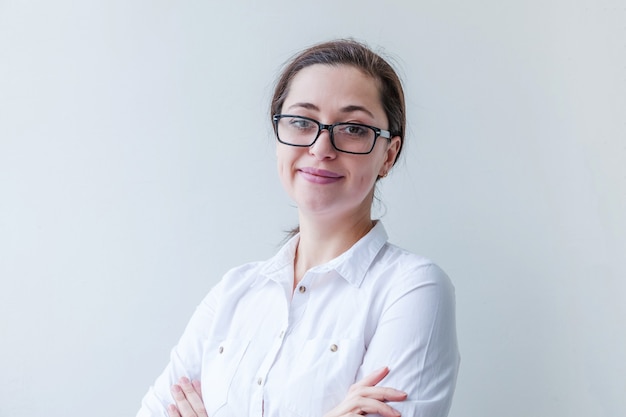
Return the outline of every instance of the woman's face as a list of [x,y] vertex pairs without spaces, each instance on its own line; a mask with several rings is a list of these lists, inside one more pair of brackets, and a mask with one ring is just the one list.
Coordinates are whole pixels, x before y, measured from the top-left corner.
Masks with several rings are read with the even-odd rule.
[[[336,217],[346,215],[369,215],[373,196],[374,185],[377,178],[387,173],[395,160],[400,144],[400,137],[395,137],[390,141],[379,136],[371,153],[362,155],[343,153],[333,148],[328,130],[323,130],[316,142],[311,147],[294,147],[277,142],[278,171],[282,184],[290,196],[297,204],[301,214]],[[316,64],[300,70],[292,80],[281,113],[309,117],[325,124],[351,122],[369,125],[388,130],[388,121],[379,98],[380,94],[377,81],[355,67],[343,65],[335,66]]]

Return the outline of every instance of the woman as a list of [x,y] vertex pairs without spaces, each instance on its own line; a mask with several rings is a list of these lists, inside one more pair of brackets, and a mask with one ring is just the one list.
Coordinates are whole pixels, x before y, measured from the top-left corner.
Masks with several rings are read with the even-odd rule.
[[274,257],[267,261],[247,264],[229,271],[198,307],[177,346],[173,349],[169,365],[145,397],[138,416],[270,416],[291,416],[332,417],[369,414],[388,416],[445,416],[449,411],[459,363],[455,331],[454,290],[446,275],[432,262],[390,244],[381,222],[370,219],[375,183],[388,174],[402,150],[405,128],[405,107],[401,83],[389,64],[362,44],[347,39],[315,45],[299,54],[286,66],[277,83],[270,108],[276,136],[278,170],[282,185],[298,206],[299,230]]

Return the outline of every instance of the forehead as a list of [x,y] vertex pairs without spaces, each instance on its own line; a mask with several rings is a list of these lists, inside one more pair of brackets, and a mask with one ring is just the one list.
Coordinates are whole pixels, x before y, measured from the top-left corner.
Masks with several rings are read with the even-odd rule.
[[322,110],[330,111],[348,106],[362,106],[378,117],[384,116],[380,95],[379,81],[356,67],[347,65],[334,65],[316,64],[304,68],[297,73],[291,81],[283,107],[284,110],[295,103],[310,103]]

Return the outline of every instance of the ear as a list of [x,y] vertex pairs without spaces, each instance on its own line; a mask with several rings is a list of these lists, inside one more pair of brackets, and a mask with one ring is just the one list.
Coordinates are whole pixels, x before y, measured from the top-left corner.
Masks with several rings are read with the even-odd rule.
[[393,166],[400,150],[402,141],[400,136],[394,136],[390,141],[386,150],[385,157],[383,164],[379,172],[379,177],[383,177],[386,176]]

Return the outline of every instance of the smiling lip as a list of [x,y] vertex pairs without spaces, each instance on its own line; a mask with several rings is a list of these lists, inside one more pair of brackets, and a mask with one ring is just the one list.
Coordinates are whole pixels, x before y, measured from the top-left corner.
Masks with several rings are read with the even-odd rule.
[[334,172],[310,167],[304,167],[306,168],[301,168],[297,171],[308,181],[318,184],[328,184],[336,182],[343,178],[343,176]]

